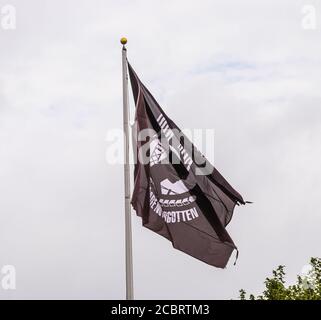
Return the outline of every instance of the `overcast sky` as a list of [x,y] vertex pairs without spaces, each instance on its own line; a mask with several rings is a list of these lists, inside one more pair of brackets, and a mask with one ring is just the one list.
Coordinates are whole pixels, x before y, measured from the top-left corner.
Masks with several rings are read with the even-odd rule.
[[[236,298],[241,287],[253,293],[262,292],[264,280],[278,264],[286,264],[289,283],[293,282],[311,256],[320,256],[320,235],[321,113],[321,5],[318,1],[274,0],[177,1],[35,0],[0,0],[0,8],[6,4],[14,5],[18,13],[16,30],[0,30],[0,267],[8,264],[16,266],[17,282],[15,291],[0,290],[0,299],[79,299],[120,299],[125,297],[123,166],[106,164],[107,132],[122,127],[121,46],[118,39],[124,35],[128,37],[128,58],[142,80],[172,119],[182,128],[215,129],[215,165],[227,179],[252,205],[237,207],[228,231],[240,250],[239,262],[233,267],[234,257],[225,270],[214,268],[172,248],[170,242],[142,227],[140,219],[133,214],[134,269],[135,295],[137,299],[225,299]],[[304,29],[303,5],[315,5],[316,28]]]

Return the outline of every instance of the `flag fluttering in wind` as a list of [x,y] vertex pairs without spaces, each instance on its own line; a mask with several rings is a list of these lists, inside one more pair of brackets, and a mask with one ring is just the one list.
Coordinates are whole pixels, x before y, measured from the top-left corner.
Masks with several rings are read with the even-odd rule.
[[226,230],[226,225],[231,221],[235,205],[245,203],[242,197],[207,160],[194,146],[176,125],[164,112],[152,95],[139,79],[132,67],[128,64],[130,79],[136,106],[134,131],[134,147],[137,159],[134,172],[134,188],[131,203],[137,215],[141,217],[143,225],[172,242],[173,247],[216,267],[224,268],[236,246]]

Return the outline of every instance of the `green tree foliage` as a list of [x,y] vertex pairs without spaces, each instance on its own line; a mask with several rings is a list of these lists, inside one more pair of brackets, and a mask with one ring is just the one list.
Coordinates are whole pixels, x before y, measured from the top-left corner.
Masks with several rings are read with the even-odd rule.
[[[321,300],[321,258],[311,258],[310,263],[310,269],[305,276],[297,276],[296,284],[288,286],[286,286],[285,281],[285,266],[280,266],[275,270],[273,270],[273,276],[270,278],[266,278],[265,282],[265,289],[262,294],[255,297],[252,293],[249,297],[249,300]],[[246,294],[245,290],[241,289],[240,292],[240,300],[247,300]]]

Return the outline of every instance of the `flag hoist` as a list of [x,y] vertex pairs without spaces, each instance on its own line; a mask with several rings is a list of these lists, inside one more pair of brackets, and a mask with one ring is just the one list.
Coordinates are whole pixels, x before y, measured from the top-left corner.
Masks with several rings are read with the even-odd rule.
[[[238,257],[238,248],[230,236],[226,228],[232,218],[235,206],[246,203],[243,198],[193,144],[178,126],[169,118],[148,89],[141,81],[132,67],[128,62],[126,48],[127,39],[122,37],[123,102],[124,144],[125,226],[126,261],[126,299],[134,299],[133,288],[132,237],[131,222],[131,205],[142,221],[143,226],[164,237],[171,242],[174,248],[217,268],[225,268],[233,251]],[[133,139],[134,154],[138,155],[140,150],[147,150],[147,161],[135,161],[134,179],[132,197],[130,190],[129,135],[128,83],[130,78],[135,104],[135,123],[133,133]],[[151,135],[143,141],[137,138],[144,129]]]

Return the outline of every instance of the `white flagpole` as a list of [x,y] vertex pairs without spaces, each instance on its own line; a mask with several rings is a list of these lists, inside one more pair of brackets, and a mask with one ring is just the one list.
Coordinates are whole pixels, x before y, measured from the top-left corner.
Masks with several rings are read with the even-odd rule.
[[125,240],[126,262],[126,300],[134,300],[133,283],[133,270],[132,247],[132,234],[131,221],[130,198],[130,176],[129,153],[129,118],[128,95],[128,84],[127,61],[127,51],[125,46],[127,42],[127,38],[121,38],[122,50],[122,66],[123,88],[123,118],[124,140],[124,177],[125,199]]

